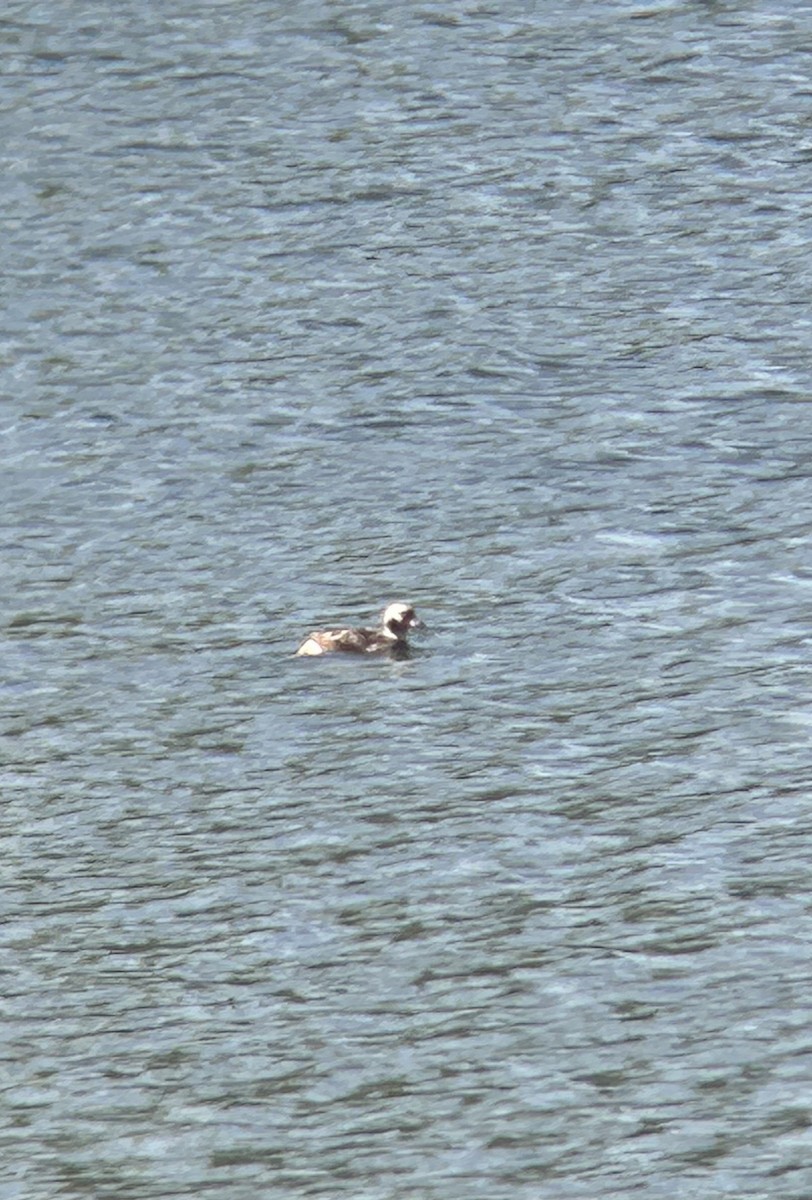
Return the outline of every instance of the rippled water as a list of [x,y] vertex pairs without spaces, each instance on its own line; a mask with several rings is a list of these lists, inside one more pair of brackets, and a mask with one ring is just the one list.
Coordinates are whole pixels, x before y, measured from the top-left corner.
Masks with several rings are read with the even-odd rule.
[[[810,5],[785,3],[342,3],[12,4],[0,19],[3,225],[3,909],[6,1086],[0,1200],[179,1196],[533,1200],[746,1196],[806,1200],[812,1192],[810,1073],[810,440]],[[293,659],[298,637],[323,621],[367,621],[394,598],[412,599],[429,626],[408,663]]]

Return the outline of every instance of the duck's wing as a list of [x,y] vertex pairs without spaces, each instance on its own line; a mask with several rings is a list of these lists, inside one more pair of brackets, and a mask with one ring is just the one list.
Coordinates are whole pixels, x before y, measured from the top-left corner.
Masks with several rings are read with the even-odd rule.
[[376,635],[374,630],[348,628],[329,631],[329,636],[332,642],[332,648],[338,651],[365,652],[368,648],[370,640]]
[[370,638],[375,638],[375,631],[358,629],[345,628],[319,631],[312,631],[304,641],[296,652],[297,656],[312,656],[335,652],[348,652],[365,653],[369,648]]

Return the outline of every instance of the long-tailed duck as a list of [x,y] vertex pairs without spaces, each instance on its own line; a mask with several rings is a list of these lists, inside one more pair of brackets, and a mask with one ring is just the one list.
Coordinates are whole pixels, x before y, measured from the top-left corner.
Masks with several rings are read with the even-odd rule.
[[299,656],[314,656],[332,652],[379,653],[386,652],[395,657],[403,657],[408,653],[407,634],[409,629],[422,626],[412,606],[404,603],[392,603],[384,610],[380,629],[358,628],[342,628],[311,632],[295,653]]

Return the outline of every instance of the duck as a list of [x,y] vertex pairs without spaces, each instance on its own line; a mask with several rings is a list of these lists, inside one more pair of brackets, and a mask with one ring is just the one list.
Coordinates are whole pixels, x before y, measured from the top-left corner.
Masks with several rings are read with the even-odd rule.
[[410,629],[420,627],[424,624],[417,618],[412,604],[395,602],[388,605],[383,612],[380,629],[360,628],[336,628],[311,632],[301,644],[296,652],[296,656],[314,656],[337,652],[346,652],[362,654],[386,653],[394,657],[406,657],[408,653],[407,634]]

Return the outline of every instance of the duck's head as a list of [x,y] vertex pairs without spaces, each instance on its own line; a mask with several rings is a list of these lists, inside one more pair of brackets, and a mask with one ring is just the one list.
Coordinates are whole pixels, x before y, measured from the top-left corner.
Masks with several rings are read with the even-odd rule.
[[404,639],[409,629],[419,627],[423,624],[416,616],[413,606],[403,603],[397,602],[389,605],[384,612],[382,622],[383,632],[394,640],[400,640]]

